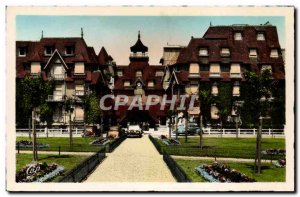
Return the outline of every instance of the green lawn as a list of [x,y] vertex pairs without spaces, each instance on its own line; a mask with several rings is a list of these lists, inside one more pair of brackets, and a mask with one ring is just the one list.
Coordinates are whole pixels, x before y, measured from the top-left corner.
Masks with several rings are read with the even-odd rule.
[[[38,155],[39,159],[38,162],[45,162],[49,164],[54,163],[64,166],[65,171],[63,172],[65,173],[73,168],[89,156],[81,155],[52,155],[44,154],[40,154]],[[32,162],[32,154],[16,154],[16,169],[17,173],[19,171],[28,164]],[[53,180],[51,181],[56,181],[62,176],[58,176]]]
[[[49,148],[42,148],[39,150],[46,151],[58,151],[60,145],[60,150],[63,151],[85,152],[94,152],[98,151],[104,147],[101,146],[95,146],[88,144],[91,142],[99,138],[95,137],[75,137],[73,138],[74,142],[74,146],[72,151],[70,148],[69,143],[69,138],[67,137],[40,137],[36,139],[38,143],[44,143],[49,144]],[[30,137],[17,137],[17,141],[22,140],[32,140],[28,138]],[[33,148],[22,148],[22,150],[30,150]]]
[[[200,150],[199,145],[199,137],[189,137],[187,143],[185,143],[185,138],[180,136],[179,141],[183,144],[179,146],[167,146],[162,143],[160,139],[156,139],[160,144],[162,149],[166,151],[170,155],[195,156],[225,157],[238,158],[255,158],[256,138],[237,138],[239,139],[233,138],[212,138],[204,137],[203,142],[203,148],[204,149]],[[273,148],[280,149],[285,149],[285,139],[281,138],[262,138],[262,150]],[[269,156],[263,155],[263,159],[278,159],[283,157],[281,156]]]
[[[249,177],[253,178],[258,182],[284,182],[285,180],[285,168],[278,168],[273,165],[274,164],[268,163],[262,163],[262,174],[258,174],[254,173],[254,164],[252,163],[247,163],[229,162],[225,162],[227,164],[228,164],[231,169],[235,169],[240,172],[245,174]],[[215,160],[191,160],[175,159],[175,160],[182,168],[193,182],[205,182],[207,181],[194,171],[196,167],[202,164],[210,164]],[[223,164],[224,162],[225,161],[221,161]]]

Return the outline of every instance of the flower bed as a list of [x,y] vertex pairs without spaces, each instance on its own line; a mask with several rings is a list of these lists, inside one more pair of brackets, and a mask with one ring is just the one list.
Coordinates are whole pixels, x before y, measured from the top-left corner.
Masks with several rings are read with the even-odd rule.
[[[17,142],[16,145],[17,147],[24,148],[32,148],[33,146],[33,145],[32,141],[25,140],[21,140]],[[49,146],[49,144],[47,144],[37,143],[37,147],[40,148],[48,148]]]
[[16,175],[16,182],[20,182],[18,183],[25,182],[46,182],[52,179],[60,174],[64,171],[64,167],[62,166],[60,166],[54,163],[49,165],[46,163],[33,163],[35,164],[30,164],[21,169]]
[[268,149],[263,151],[260,153],[267,155],[285,155],[286,151],[281,149]]
[[255,182],[255,180],[246,176],[246,175],[236,171],[235,169],[231,169],[225,164],[220,163],[215,161],[210,165],[203,164],[202,166],[199,166],[195,168],[195,171],[203,177],[210,182]]
[[284,168],[286,165],[286,159],[281,159],[277,161],[273,164],[277,167],[282,168]]
[[91,145],[100,146],[104,146],[110,142],[110,140],[106,139],[97,139],[93,141],[89,144]]
[[177,146],[182,144],[177,140],[170,138],[169,140],[166,136],[162,135],[161,136],[160,138],[163,143],[169,146]]

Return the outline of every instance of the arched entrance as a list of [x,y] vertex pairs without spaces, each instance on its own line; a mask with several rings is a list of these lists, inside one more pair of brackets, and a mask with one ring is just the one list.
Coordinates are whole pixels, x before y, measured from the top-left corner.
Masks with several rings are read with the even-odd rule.
[[133,124],[138,124],[142,126],[143,125],[148,124],[151,128],[155,127],[155,123],[156,123],[154,119],[149,115],[148,111],[136,110],[130,110],[126,111],[126,115],[124,119],[121,121],[121,125],[126,128],[128,123]]

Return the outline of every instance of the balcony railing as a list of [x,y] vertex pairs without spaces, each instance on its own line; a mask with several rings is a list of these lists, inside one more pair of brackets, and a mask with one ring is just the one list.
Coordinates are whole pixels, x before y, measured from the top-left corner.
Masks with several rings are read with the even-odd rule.
[[64,101],[64,96],[62,95],[48,95],[48,97],[47,101],[50,102],[59,102]]
[[189,78],[200,78],[200,74],[198,73],[189,73]]
[[210,72],[209,77],[215,78],[219,78],[220,76],[220,72]]
[[51,76],[50,77],[56,80],[64,80],[65,78],[65,74],[51,74]]
[[230,78],[241,78],[241,73],[230,73]]
[[75,95],[78,96],[84,96],[85,94],[84,90],[75,90]]

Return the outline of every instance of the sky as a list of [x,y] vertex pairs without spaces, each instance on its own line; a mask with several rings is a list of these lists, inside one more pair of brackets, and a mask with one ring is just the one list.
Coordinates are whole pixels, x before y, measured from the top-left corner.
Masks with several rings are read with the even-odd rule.
[[285,18],[281,16],[52,16],[20,15],[16,17],[16,40],[31,40],[35,41],[41,39],[41,31],[45,37],[80,37],[82,27],[83,28],[84,38],[88,46],[92,46],[98,54],[102,46],[106,47],[107,52],[112,56],[118,65],[129,65],[130,46],[134,45],[137,40],[138,31],[141,31],[141,39],[144,45],[148,46],[149,63],[153,65],[159,65],[159,61],[163,54],[163,47],[170,45],[180,45],[185,46],[189,43],[191,36],[196,37],[202,37],[210,25],[222,25],[241,24],[258,25],[266,23],[268,21],[277,27],[278,34],[281,47],[284,48],[285,44]]

